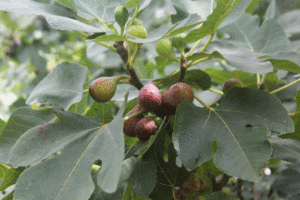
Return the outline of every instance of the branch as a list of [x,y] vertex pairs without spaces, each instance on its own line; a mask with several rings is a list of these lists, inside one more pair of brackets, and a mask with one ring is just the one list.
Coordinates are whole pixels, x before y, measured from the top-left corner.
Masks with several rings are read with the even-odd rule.
[[242,195],[242,189],[243,183],[244,181],[242,179],[238,178],[236,184],[236,188],[235,189],[236,193],[236,197],[240,199],[240,200],[244,200],[243,196]]
[[126,68],[130,76],[130,80],[129,78],[130,83],[134,86],[139,90],[143,87],[143,85],[140,81],[136,74],[134,69],[132,68],[131,70],[130,63],[128,61],[128,51],[124,48],[123,41],[118,41],[114,43],[114,46],[117,50],[117,52],[120,56],[126,66]]
[[300,79],[298,79],[286,85],[271,92],[270,93],[270,94],[274,94],[283,90],[296,84],[299,82],[300,82]]
[[214,192],[221,191],[224,186],[228,183],[230,176],[228,176],[228,175],[224,173],[222,178],[221,179],[215,186],[213,190]]
[[180,70],[178,80],[178,82],[183,82],[184,76],[185,78],[186,66],[186,60],[182,58],[181,57],[180,64]]

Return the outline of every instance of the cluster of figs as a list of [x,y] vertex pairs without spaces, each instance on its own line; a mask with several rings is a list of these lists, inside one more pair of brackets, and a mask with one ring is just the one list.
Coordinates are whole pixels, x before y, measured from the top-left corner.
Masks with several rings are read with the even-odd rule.
[[[138,96],[138,104],[130,111],[124,117],[140,112],[140,114],[132,117],[125,121],[123,129],[124,134],[131,137],[137,137],[143,141],[149,140],[150,136],[155,135],[157,129],[157,125],[155,122],[155,117],[144,117],[143,113],[149,112],[153,113],[158,117],[162,117],[172,115],[174,115],[178,106],[186,99],[192,102],[194,99],[194,93],[192,89],[188,84],[181,82],[175,83],[170,87],[165,90],[163,94],[161,92],[159,88],[152,82],[149,82],[140,89]],[[102,103],[110,100],[115,94],[118,81],[121,79],[121,76],[116,76],[114,77],[101,77],[96,79],[90,84],[89,89],[89,93],[94,100]]]

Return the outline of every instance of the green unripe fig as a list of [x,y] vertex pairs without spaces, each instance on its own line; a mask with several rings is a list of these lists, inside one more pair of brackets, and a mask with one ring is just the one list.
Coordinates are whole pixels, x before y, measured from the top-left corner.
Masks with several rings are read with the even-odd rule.
[[223,89],[222,90],[225,95],[229,89],[236,87],[244,87],[243,83],[239,80],[235,78],[231,78],[231,79],[226,80],[223,85]]
[[143,109],[146,111],[154,111],[161,105],[162,97],[160,90],[151,82],[149,82],[141,88],[139,93],[138,96],[138,102],[142,109]]
[[159,41],[156,46],[156,52],[161,56],[167,58],[171,60],[175,60],[178,58],[175,55],[171,41],[167,39],[163,39]]
[[161,125],[163,121],[164,120],[160,117],[155,117],[154,120],[157,126]]
[[132,25],[138,25],[143,26],[143,23],[140,19],[136,18],[135,18],[132,23]]
[[121,79],[121,75],[113,77],[101,77],[96,79],[90,84],[89,89],[89,93],[94,100],[101,103],[109,101],[114,95],[116,91],[118,81]]
[[263,87],[267,90],[268,90],[272,87],[276,85],[278,81],[278,78],[277,73],[273,72],[268,72],[270,73],[265,74],[263,83]]
[[184,53],[184,50],[187,44],[183,41],[183,38],[187,35],[183,33],[180,34],[176,35],[173,38],[172,36],[171,43],[172,41],[172,46],[178,50],[179,52]]
[[151,118],[143,118],[137,123],[136,128],[136,135],[140,140],[145,141],[149,140],[150,138],[150,136],[155,135],[156,131],[156,126],[155,121]]
[[116,22],[117,22],[122,29],[123,29],[129,17],[129,15],[128,11],[125,7],[121,6],[117,6],[114,12]]
[[132,25],[134,26],[130,26],[127,31],[128,34],[133,36],[139,38],[145,39],[147,36],[147,31],[143,26],[139,25]]
[[[143,117],[142,113],[141,115],[136,116],[129,119],[125,121],[124,120],[123,133],[126,135],[132,137],[136,136],[136,126],[139,120],[141,120]],[[138,105],[137,105],[129,112],[124,116],[126,117],[133,114],[138,112],[142,110],[142,108]]]
[[192,102],[193,102],[194,98],[194,93],[192,89],[188,84],[181,82],[174,84],[169,88],[166,90],[163,96],[163,101],[167,103],[174,107],[177,107],[186,99]]

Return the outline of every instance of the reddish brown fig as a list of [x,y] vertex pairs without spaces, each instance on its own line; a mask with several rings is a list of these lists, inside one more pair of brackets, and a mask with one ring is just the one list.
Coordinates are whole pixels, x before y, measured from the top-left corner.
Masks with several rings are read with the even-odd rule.
[[152,82],[148,82],[147,84],[142,87],[139,93],[138,98],[138,102],[142,109],[143,109],[146,111],[154,111],[160,107],[162,100],[162,96],[160,91]]
[[231,78],[231,79],[226,80],[223,85],[223,89],[222,90],[225,95],[229,89],[236,87],[244,87],[243,83],[239,80],[235,78]]
[[189,85],[185,83],[180,82],[175,84],[174,84],[169,88],[165,91],[163,99],[163,101],[172,106],[177,107],[186,99],[192,102],[193,102],[194,97],[194,93],[192,89]]
[[[132,137],[136,136],[136,131],[135,131],[137,123],[143,118],[143,114],[136,116],[129,119],[124,122],[123,131],[125,135]],[[138,112],[142,110],[140,106],[138,105],[137,105],[129,112],[125,115],[125,117],[133,114]]]
[[140,140],[145,141],[149,140],[150,138],[150,136],[155,135],[156,131],[156,126],[155,122],[152,118],[146,117],[148,118],[144,118],[139,121],[136,126],[136,135]]
[[153,112],[158,116],[161,117],[172,115],[174,115],[176,111],[176,107],[175,107],[171,105],[167,102],[167,99],[163,93],[162,98],[162,104],[159,106],[160,107]]

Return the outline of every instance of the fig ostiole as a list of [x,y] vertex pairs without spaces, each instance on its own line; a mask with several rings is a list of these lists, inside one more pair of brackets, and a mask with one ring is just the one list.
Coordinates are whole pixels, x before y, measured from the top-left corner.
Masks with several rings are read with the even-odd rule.
[[[143,116],[142,114],[135,116],[125,121],[124,120],[123,133],[126,135],[132,137],[136,136],[136,126],[139,120],[140,120],[144,117]],[[129,116],[135,113],[142,111],[142,107],[141,109],[140,105],[137,105],[129,112],[125,115],[125,117]]]
[[136,130],[135,128],[136,134],[136,135],[141,141],[145,141],[149,140],[152,135],[155,135],[157,126],[156,126],[155,122],[152,118],[148,117],[149,118],[142,118],[141,121],[140,119],[136,125]]
[[170,60],[177,60],[177,58],[174,51],[171,41],[167,39],[163,39],[159,41],[158,42],[156,46],[156,52],[161,56],[166,58]]
[[91,82],[91,83],[89,86],[89,93],[94,100],[101,103],[111,100],[114,95],[116,91],[118,82],[122,77],[121,75],[117,75],[119,76],[111,77],[102,77],[98,78]]
[[162,95],[160,91],[152,82],[148,82],[147,84],[143,86],[139,92],[138,97],[138,102],[142,109],[146,111],[154,111],[160,107],[162,100]]
[[237,87],[244,87],[243,83],[239,80],[235,78],[231,78],[227,80],[226,80],[223,85],[223,89],[222,90],[225,95],[228,91],[229,90],[232,88]]

